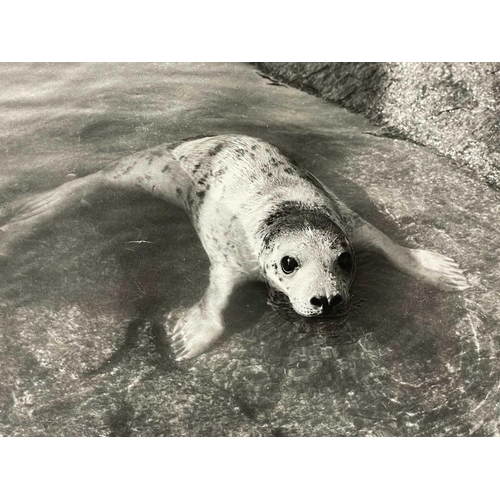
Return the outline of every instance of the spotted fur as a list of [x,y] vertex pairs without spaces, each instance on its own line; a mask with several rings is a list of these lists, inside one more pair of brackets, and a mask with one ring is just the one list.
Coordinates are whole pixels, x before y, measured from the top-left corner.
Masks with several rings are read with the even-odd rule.
[[[200,138],[158,147],[132,155],[95,174],[69,182],[51,191],[20,200],[4,211],[4,224],[0,229],[0,257],[12,254],[18,240],[31,234],[39,227],[66,212],[94,193],[114,187],[146,192],[184,208],[191,218],[211,262],[209,285],[202,299],[191,308],[171,312],[165,324],[178,360],[189,359],[205,351],[223,333],[223,312],[235,287],[243,281],[253,279],[265,280],[276,300],[287,303],[297,313],[306,317],[343,312],[349,303],[349,288],[354,278],[355,266],[347,270],[340,267],[339,256],[348,252],[354,261],[354,248],[378,251],[384,255],[399,269],[447,290],[462,290],[468,287],[465,278],[452,260],[434,253],[401,247],[350,210],[312,175],[273,146],[262,140],[240,135],[227,135]],[[297,265],[292,272],[285,272],[282,263],[284,257],[293,257]]]

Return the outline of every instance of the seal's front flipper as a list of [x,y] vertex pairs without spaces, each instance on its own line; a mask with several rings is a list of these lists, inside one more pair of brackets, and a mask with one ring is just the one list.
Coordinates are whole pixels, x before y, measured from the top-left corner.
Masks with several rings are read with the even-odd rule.
[[210,283],[202,299],[191,308],[174,311],[167,316],[165,325],[177,361],[187,360],[205,352],[222,334],[224,330],[223,319],[223,312],[235,287],[240,283],[243,277],[239,271],[221,265],[212,265],[210,276]]
[[365,250],[379,253],[385,256],[390,263],[400,270],[444,290],[453,291],[460,291],[469,288],[466,278],[453,259],[444,256],[437,253],[424,250],[414,250],[398,245],[383,233],[342,204],[342,211],[348,222],[347,233],[355,250],[361,251]]
[[406,255],[402,258],[398,256],[393,257],[392,261],[400,261],[405,262],[406,267],[399,265],[400,269],[426,281],[427,282],[441,289],[449,291],[461,291],[470,287],[463,273],[456,262],[452,259],[437,253],[424,250],[414,250],[403,247],[399,247],[401,252]]
[[222,335],[224,328],[222,322],[222,315],[217,311],[211,311],[204,308],[201,302],[190,308],[171,312],[167,317],[166,330],[171,340],[171,344],[177,361],[181,361],[195,357],[203,353]]

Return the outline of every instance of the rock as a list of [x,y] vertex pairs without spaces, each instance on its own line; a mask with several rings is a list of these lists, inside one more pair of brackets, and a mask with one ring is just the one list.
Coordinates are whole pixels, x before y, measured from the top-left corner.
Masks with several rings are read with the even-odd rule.
[[390,137],[404,138],[433,148],[454,161],[463,168],[485,179],[489,185],[500,189],[500,63],[257,63],[258,68],[281,81],[340,104],[350,110],[364,114],[376,123],[383,126],[381,134]]

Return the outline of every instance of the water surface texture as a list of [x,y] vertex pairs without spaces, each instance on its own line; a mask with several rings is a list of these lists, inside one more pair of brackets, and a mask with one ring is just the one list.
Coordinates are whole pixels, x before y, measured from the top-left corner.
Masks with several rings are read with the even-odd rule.
[[358,273],[352,289],[356,306],[347,317],[318,322],[301,320],[269,307],[265,285],[248,283],[234,294],[226,314],[227,334],[209,352],[192,361],[175,364],[160,319],[164,312],[199,300],[208,281],[208,260],[186,215],[178,209],[152,198],[112,192],[62,219],[22,245],[0,271],[0,430],[3,435],[215,435],[334,436],[499,435],[499,408],[500,232],[498,195],[453,168],[449,161],[418,145],[377,136],[377,130],[363,118],[316,98],[261,77],[252,66],[236,64],[7,64],[0,67],[0,201],[3,206],[19,197],[59,186],[68,174],[87,175],[130,153],[165,142],[206,134],[239,133],[257,136],[275,144],[332,188],[349,206],[400,243],[443,253],[458,261],[473,287],[463,293],[442,293],[393,270],[383,259],[367,253],[358,255]]

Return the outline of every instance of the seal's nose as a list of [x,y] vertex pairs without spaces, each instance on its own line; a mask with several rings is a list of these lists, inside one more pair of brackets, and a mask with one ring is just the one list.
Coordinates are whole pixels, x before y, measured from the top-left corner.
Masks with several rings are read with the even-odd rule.
[[321,314],[328,314],[332,312],[336,307],[342,303],[343,299],[340,294],[336,294],[329,297],[323,296],[316,296],[310,299],[310,303],[314,306],[321,309]]

